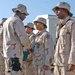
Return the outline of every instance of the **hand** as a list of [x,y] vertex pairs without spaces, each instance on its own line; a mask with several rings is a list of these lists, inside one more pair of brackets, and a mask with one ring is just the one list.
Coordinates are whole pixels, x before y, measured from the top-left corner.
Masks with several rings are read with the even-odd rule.
[[26,62],[31,62],[33,60],[27,59],[26,58]]
[[49,70],[49,66],[48,65],[44,65],[43,68],[45,70]]
[[32,49],[28,49],[28,52],[31,53],[34,51]]
[[68,71],[72,71],[75,70],[75,65],[71,64],[69,65],[68,66]]

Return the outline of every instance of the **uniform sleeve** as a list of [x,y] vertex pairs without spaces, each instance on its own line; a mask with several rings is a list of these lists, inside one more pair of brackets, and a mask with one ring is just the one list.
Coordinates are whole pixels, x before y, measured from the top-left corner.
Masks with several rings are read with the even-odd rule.
[[33,53],[30,53],[27,58],[27,59],[32,60],[33,60]]
[[33,48],[35,41],[35,34],[33,34],[33,35],[29,37],[31,44],[31,48]]
[[71,45],[70,56],[69,57],[68,64],[74,64],[75,66],[75,21],[72,25],[71,30]]
[[51,38],[50,34],[46,34],[45,37],[45,48],[46,60],[45,64],[49,64],[49,62],[52,63],[50,60],[51,58],[53,61],[54,51],[54,45],[52,37]]
[[18,20],[14,23],[15,27],[15,31],[20,40],[21,44],[27,49],[31,48],[30,47],[30,42],[28,37],[24,29],[24,25],[22,21],[20,20]]

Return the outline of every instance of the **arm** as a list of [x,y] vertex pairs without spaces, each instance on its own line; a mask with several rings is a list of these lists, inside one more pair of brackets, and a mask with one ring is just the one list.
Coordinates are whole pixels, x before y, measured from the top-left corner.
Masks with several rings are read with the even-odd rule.
[[51,36],[49,35],[51,34],[46,34],[45,39],[45,50],[46,56],[45,65],[50,66],[52,66],[50,65],[54,62],[51,61],[53,61],[54,49],[54,44]]
[[35,41],[35,34],[33,34],[29,37],[31,44],[31,48],[33,48]]
[[17,20],[14,24],[14,28],[17,35],[20,40],[21,44],[27,49],[31,48],[30,47],[30,42],[28,37],[24,29],[24,25],[22,21],[21,20]]
[[68,65],[68,70],[74,70],[75,68],[75,22],[70,26],[72,26],[71,29],[71,47],[70,54],[68,62],[69,66]]

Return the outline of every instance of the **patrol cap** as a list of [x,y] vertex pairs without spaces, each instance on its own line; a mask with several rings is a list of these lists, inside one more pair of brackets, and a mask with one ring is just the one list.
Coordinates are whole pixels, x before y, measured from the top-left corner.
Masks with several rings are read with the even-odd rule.
[[35,26],[37,22],[38,23],[39,22],[44,24],[45,25],[45,29],[46,27],[47,29],[46,20],[47,19],[40,17],[35,20],[34,21]]
[[51,9],[55,12],[57,9],[58,8],[62,8],[66,9],[69,13],[70,16],[74,15],[70,12],[70,5],[68,3],[64,2],[58,2],[58,4],[53,8]]
[[29,27],[33,29],[35,29],[34,26],[34,24],[30,22],[28,23],[23,27]]
[[2,24],[8,19],[6,18],[2,18],[0,22],[0,25],[4,25]]
[[27,10],[26,6],[22,4],[18,4],[17,7],[12,9],[12,11],[16,13],[16,11],[18,11],[22,13],[26,13],[24,14],[28,15],[30,14],[27,12]]

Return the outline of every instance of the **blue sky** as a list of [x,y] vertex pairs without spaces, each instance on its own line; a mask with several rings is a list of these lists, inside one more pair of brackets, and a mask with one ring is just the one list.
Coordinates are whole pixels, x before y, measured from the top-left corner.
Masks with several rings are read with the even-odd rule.
[[3,0],[1,1],[0,2],[0,19],[4,17],[8,18],[9,17],[12,15],[13,15],[12,8],[15,8],[17,6],[15,5],[22,4],[26,5],[27,9],[27,10],[30,15],[26,17],[26,20],[25,18],[24,23],[30,22],[34,22],[32,21],[37,17],[35,16],[47,14],[54,15],[56,14],[52,11],[52,8],[59,2],[60,2],[64,1],[69,3],[71,7],[71,11],[73,14],[74,17],[75,15],[75,0]]

